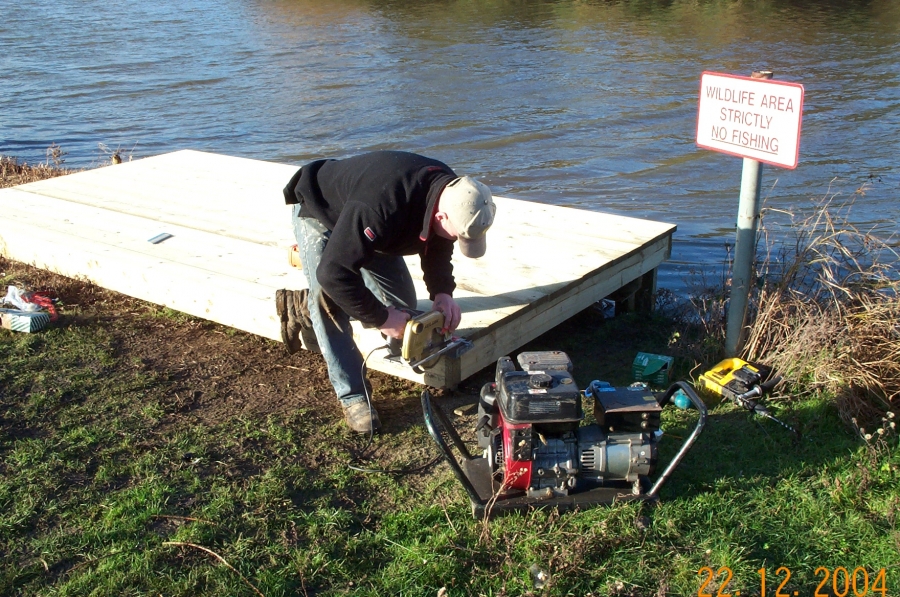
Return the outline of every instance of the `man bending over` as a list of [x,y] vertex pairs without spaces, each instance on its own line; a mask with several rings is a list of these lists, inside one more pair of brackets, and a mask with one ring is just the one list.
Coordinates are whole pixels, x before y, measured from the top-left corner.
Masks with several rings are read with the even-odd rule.
[[452,297],[455,287],[451,261],[454,243],[458,241],[462,255],[477,259],[486,253],[486,230],[492,225],[496,208],[489,187],[469,177],[459,177],[443,162],[411,153],[396,151],[379,151],[339,160],[319,160],[303,166],[290,181],[284,191],[286,203],[293,204],[292,219],[300,257],[309,286],[307,305],[313,331],[350,429],[364,434],[381,427],[376,410],[368,407],[362,356],[353,339],[351,317],[391,338],[402,339],[409,314],[400,309],[415,309],[417,300],[413,283],[402,256],[418,254],[433,310],[444,313],[446,330],[453,332],[460,323],[461,309]]

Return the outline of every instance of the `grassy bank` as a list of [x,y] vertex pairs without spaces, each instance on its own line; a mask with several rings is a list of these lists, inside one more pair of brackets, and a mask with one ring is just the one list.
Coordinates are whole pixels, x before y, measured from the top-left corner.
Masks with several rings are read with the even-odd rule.
[[[800,441],[770,421],[756,420],[727,402],[713,406],[707,428],[664,490],[659,506],[626,504],[564,514],[542,511],[505,516],[485,524],[472,518],[466,497],[444,462],[415,475],[360,474],[346,465],[361,454],[362,442],[346,434],[317,355],[287,356],[278,344],[0,258],[0,290],[9,284],[50,290],[61,298],[62,319],[39,334],[0,333],[0,595],[644,595],[761,594],[761,568],[766,572],[766,594],[801,595],[823,595],[854,595],[841,568],[855,574],[857,592],[875,595],[900,595],[900,533],[898,529],[900,460],[888,419],[867,440],[842,418],[837,388],[800,375],[770,406],[803,433]],[[531,343],[526,349],[563,349],[572,356],[580,385],[598,377],[619,385],[630,381],[630,363],[636,351],[681,354],[679,375],[686,378],[716,332],[665,317],[620,316],[607,321],[590,309]],[[375,374],[373,384],[386,429],[366,454],[371,466],[402,467],[428,461],[436,452],[420,423],[418,387]],[[667,409],[664,414],[663,460],[671,456],[695,422],[696,412]],[[490,373],[485,372],[456,392],[437,395],[447,410],[471,401]],[[473,428],[474,416],[453,417],[462,430]],[[535,570],[549,577],[535,584]]]

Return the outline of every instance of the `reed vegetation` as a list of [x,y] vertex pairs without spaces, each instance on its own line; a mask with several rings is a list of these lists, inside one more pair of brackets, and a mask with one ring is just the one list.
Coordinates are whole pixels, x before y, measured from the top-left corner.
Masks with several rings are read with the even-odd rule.
[[786,373],[808,392],[822,390],[834,395],[843,418],[849,423],[877,419],[885,411],[900,408],[900,302],[896,253],[888,243],[854,227],[848,220],[853,201],[837,204],[831,196],[818,203],[814,213],[795,227],[795,244],[783,247],[777,259],[768,259],[761,273],[764,281],[757,295],[754,317],[745,351],[749,358],[764,358]]
[[[73,173],[78,170],[67,167],[65,163],[68,152],[56,143],[52,143],[45,151],[46,157],[45,161],[33,164],[21,161],[16,156],[0,155],[0,189],[39,181]],[[98,143],[98,158],[94,163],[97,167],[118,164],[133,160],[134,148],[127,150],[118,147],[114,149],[103,143]]]
[[35,164],[24,163],[13,157],[0,155],[0,189],[38,181],[67,174],[73,171],[64,167],[64,161],[65,152],[57,145],[52,145],[47,151],[47,162]]

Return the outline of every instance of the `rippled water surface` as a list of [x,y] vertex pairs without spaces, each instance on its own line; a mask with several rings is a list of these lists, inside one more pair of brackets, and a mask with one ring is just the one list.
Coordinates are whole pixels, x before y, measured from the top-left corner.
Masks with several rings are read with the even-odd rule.
[[768,206],[803,213],[813,199],[834,192],[857,199],[852,214],[855,225],[887,237],[897,231],[900,141],[900,3],[892,0],[823,1],[753,0],[410,1],[308,0],[55,1],[23,4],[0,0],[0,153],[43,162],[51,142],[67,150],[66,165],[78,167],[99,163],[117,149],[136,158],[187,148],[297,164],[318,156],[338,157],[381,148],[413,150],[443,160],[460,172],[477,175],[501,195],[668,221],[679,225],[672,259],[661,272],[661,285],[676,288],[693,266],[715,267],[725,257],[724,244],[733,240],[742,160],[699,149],[694,144],[699,76],[704,70],[741,74],[768,67],[778,79],[804,84],[806,92],[799,166],[794,171],[765,166],[762,181]]

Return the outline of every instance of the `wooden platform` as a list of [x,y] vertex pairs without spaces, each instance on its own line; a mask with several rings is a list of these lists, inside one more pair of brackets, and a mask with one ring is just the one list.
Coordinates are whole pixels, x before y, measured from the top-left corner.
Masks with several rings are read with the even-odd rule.
[[[287,263],[287,248],[294,243],[290,221],[290,207],[283,203],[282,189],[298,167],[193,151],[179,151],[133,162],[91,170],[0,191],[0,254],[72,277],[85,278],[102,287],[279,341],[280,329],[273,296],[278,288],[305,288],[305,276]],[[375,353],[369,362],[370,368],[434,386],[452,386],[602,298],[640,278],[652,278],[656,267],[669,256],[675,225],[497,197],[497,217],[488,237],[488,254],[480,260],[453,257],[458,289],[455,295],[464,313],[459,334],[471,340],[475,347],[458,359],[442,359],[422,376]],[[417,256],[407,259],[419,292],[421,310],[430,308]],[[383,343],[377,331],[355,328],[362,353]],[[162,232],[173,236],[157,245],[147,241]]]

